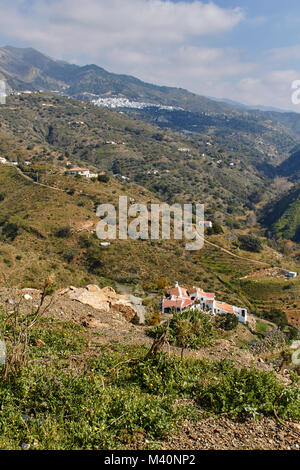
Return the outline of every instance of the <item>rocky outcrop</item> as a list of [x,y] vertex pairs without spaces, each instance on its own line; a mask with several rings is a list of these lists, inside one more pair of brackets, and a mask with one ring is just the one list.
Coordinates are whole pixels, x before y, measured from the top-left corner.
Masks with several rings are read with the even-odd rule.
[[84,288],[78,288],[71,286],[67,289],[61,292],[61,294],[66,295],[72,300],[88,305],[97,310],[108,313],[109,312],[113,312],[121,314],[127,321],[131,321],[137,315],[140,319],[141,312],[139,311],[142,306],[140,299],[136,298],[131,299],[124,295],[117,294],[112,287],[106,287],[101,289],[98,285],[89,285]]

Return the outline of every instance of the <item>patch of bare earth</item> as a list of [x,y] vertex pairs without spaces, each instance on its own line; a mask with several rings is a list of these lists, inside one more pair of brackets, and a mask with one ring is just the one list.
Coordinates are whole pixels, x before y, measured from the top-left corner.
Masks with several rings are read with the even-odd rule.
[[275,420],[270,418],[263,418],[259,420],[250,419],[245,421],[234,420],[222,415],[220,418],[210,418],[196,423],[188,421],[183,423],[178,434],[171,436],[165,441],[162,444],[163,449],[182,450],[300,450],[300,425],[291,423],[286,423],[282,424]]

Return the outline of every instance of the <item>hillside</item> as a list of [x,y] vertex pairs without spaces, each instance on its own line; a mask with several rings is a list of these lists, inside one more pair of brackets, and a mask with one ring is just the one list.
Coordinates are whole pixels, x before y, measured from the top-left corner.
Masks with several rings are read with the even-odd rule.
[[214,111],[221,112],[232,111],[232,108],[224,103],[219,103],[204,97],[198,96],[185,90],[174,88],[153,85],[129,76],[110,73],[94,64],[81,67],[53,59],[31,48],[23,49],[8,46],[0,48],[0,72],[7,81],[9,86],[15,90],[60,90],[75,98],[89,97],[88,95],[122,96],[139,101],[150,101],[157,104],[176,106],[182,106],[192,111],[200,108],[204,111]]
[[[274,201],[280,191],[264,166],[280,161],[280,153],[295,147],[295,138],[280,126],[262,123],[254,128],[240,128],[235,141],[228,139],[233,124],[219,126],[213,135],[197,113],[199,125],[195,134],[184,132],[176,121],[182,113],[186,124],[189,118],[180,110],[171,115],[175,125],[160,125],[132,112],[118,112],[51,92],[11,95],[4,106],[0,106],[0,157],[8,159],[0,165],[0,320],[1,324],[0,353],[3,357],[3,338],[6,345],[6,364],[0,364],[0,393],[1,397],[0,449],[77,450],[241,449],[299,449],[299,368],[293,358],[297,347],[293,343],[300,325],[300,278],[288,279],[283,270],[300,271],[300,259],[294,234],[298,220],[298,190],[293,187],[288,195],[280,196],[280,207],[269,213],[270,228],[274,230],[279,215],[283,235],[295,239],[282,247],[279,241],[264,237],[264,227],[257,223],[256,216],[270,198]],[[197,202],[205,203],[207,217],[215,223],[207,230],[203,249],[190,252],[185,249],[185,240],[112,240],[104,246],[95,234],[98,204],[110,203],[118,207],[119,197],[127,195],[130,203]],[[199,286],[226,302],[248,308],[248,325],[240,324],[233,315],[214,316],[195,311],[161,315],[161,300],[167,288],[177,281],[184,287]],[[252,137],[265,131],[263,147],[277,135],[269,161],[265,153],[254,148]],[[107,174],[102,179],[70,175],[69,168],[76,165]],[[130,293],[137,297],[145,313],[145,324],[140,324],[128,304]],[[118,293],[127,295],[124,309],[120,306]],[[156,110],[160,118],[167,110]],[[293,184],[285,179],[282,186]],[[104,303],[102,286],[107,294]]]
[[253,207],[253,201],[267,196],[272,189],[267,178],[256,168],[260,160],[255,151],[244,152],[245,147],[230,143],[223,138],[214,138],[204,133],[193,136],[165,129],[162,130],[156,126],[123,114],[82,102],[53,94],[37,93],[37,94],[8,97],[7,106],[0,106],[1,138],[1,151],[3,156],[22,161],[29,159],[36,163],[42,161],[59,165],[64,169],[68,161],[75,165],[90,165],[99,171],[107,171],[114,175],[125,176],[155,193],[158,197],[169,201],[194,202],[205,202],[207,214],[212,217],[216,210],[222,219],[233,212],[242,214],[247,207]]
[[[299,440],[299,399],[293,367],[287,366],[283,374],[281,349],[271,348],[263,353],[254,353],[247,349],[254,340],[259,341],[261,336],[250,332],[241,324],[233,331],[224,331],[213,326],[212,339],[202,332],[201,339],[209,340],[205,347],[186,350],[183,358],[180,358],[180,349],[166,344],[157,353],[149,354],[152,341],[147,334],[149,328],[131,324],[115,312],[104,312],[68,299],[64,289],[47,296],[38,322],[27,333],[29,340],[25,362],[20,370],[9,369],[8,379],[0,381],[0,390],[3,397],[0,428],[7,431],[0,434],[0,449],[29,450],[95,450],[106,449],[125,450],[142,449],[147,450],[211,448],[220,449],[297,449]],[[17,305],[19,318],[28,313],[30,305],[40,302],[41,291],[30,289],[2,289],[0,296],[1,305]],[[4,322],[7,317],[6,308],[0,308],[0,318]],[[6,330],[6,341],[11,339],[10,331]],[[242,337],[243,349],[239,346]],[[1,376],[4,365],[0,365]]]
[[[246,345],[259,337],[240,325],[236,331],[226,332],[214,329],[214,336],[207,346],[196,350],[186,350],[184,358],[180,359],[180,349],[166,344],[157,354],[149,354],[152,340],[146,335],[148,328],[133,325],[114,312],[106,313],[69,300],[63,291],[57,291],[52,297],[51,307],[43,310],[38,322],[28,333],[29,345],[21,372],[9,370],[8,380],[1,380],[0,388],[3,398],[0,427],[7,430],[0,434],[0,449],[29,450],[95,450],[106,449],[125,450],[142,449],[147,450],[211,448],[240,449],[297,449],[299,440],[299,396],[291,367],[284,374],[279,371],[282,360],[280,350],[254,354],[245,349]],[[39,303],[41,292],[33,289],[15,290],[1,290],[1,305],[17,302],[20,315],[24,315],[31,303]],[[0,308],[0,320],[6,320],[6,311]],[[240,337],[244,337],[244,349],[239,348]],[[49,304],[50,296],[46,296],[45,305]],[[240,394],[246,398],[241,403]],[[7,331],[7,342],[11,334]],[[0,365],[1,376],[4,365]]]
[[[6,107],[0,106],[0,155],[13,161],[17,159],[28,180],[11,168],[1,165],[1,212],[2,228],[15,223],[19,228],[15,239],[10,233],[2,239],[4,243],[2,257],[12,281],[28,287],[44,272],[56,272],[60,286],[65,281],[81,284],[86,282],[117,283],[127,282],[148,291],[155,289],[158,278],[167,277],[173,284],[176,280],[189,284],[202,283],[207,289],[219,291],[221,297],[233,303],[245,302],[263,315],[275,301],[279,309],[292,309],[293,297],[297,298],[298,283],[291,283],[292,292],[284,291],[285,281],[276,286],[275,299],[267,281],[263,289],[260,302],[256,302],[253,290],[239,280],[256,269],[254,265],[207,245],[201,253],[187,253],[181,243],[153,242],[116,242],[108,249],[101,249],[94,238],[86,242],[77,230],[85,227],[89,220],[94,222],[88,228],[94,228],[96,205],[100,202],[118,202],[118,196],[125,194],[139,202],[155,200],[205,203],[206,216],[221,223],[226,235],[211,235],[211,240],[242,257],[274,264],[274,251],[267,243],[262,254],[241,251],[238,244],[238,234],[253,231],[259,236],[260,227],[248,224],[249,208],[256,210],[256,204],[276,195],[271,180],[260,174],[252,163],[254,157],[250,153],[242,157],[221,146],[222,142],[203,134],[196,137],[159,128],[111,110],[48,93],[9,97]],[[106,171],[111,177],[107,184],[78,179],[65,175],[68,161],[73,165],[88,166],[96,171]],[[291,258],[276,252],[276,262],[287,269],[298,270],[297,257]],[[68,225],[75,231],[64,239],[54,234]],[[42,183],[65,190],[57,191],[32,184],[37,179]],[[93,268],[93,259],[99,255],[103,261]],[[26,247],[29,255],[25,258],[21,255],[22,247]],[[264,303],[270,294],[272,299],[266,307]],[[21,262],[15,262],[15,256],[23,258]],[[27,212],[30,200],[35,202]],[[25,166],[24,161],[30,161],[31,165]]]
[[[82,67],[53,59],[31,48],[23,49],[8,46],[0,48],[0,76],[6,79],[9,86],[12,90],[54,90],[72,97],[90,101],[102,97],[106,99],[111,98],[121,98],[140,103],[148,103],[161,106],[180,107],[184,113],[176,111],[166,118],[165,112],[152,116],[157,108],[148,107],[138,115],[144,119],[167,125],[174,129],[185,129],[194,132],[203,132],[209,129],[209,133],[216,136],[220,134],[233,139],[241,139],[237,134],[241,131],[246,131],[247,138],[245,142],[246,146],[251,144],[258,154],[263,153],[267,162],[281,163],[288,156],[287,151],[299,142],[300,117],[297,113],[264,112],[257,110],[249,110],[197,95],[186,90],[181,89],[155,85],[143,82],[135,77],[111,73],[96,65],[87,65]],[[276,133],[281,134],[277,139]]]
[[[224,235],[212,235],[207,237],[207,242],[201,251],[186,252],[183,241],[171,241],[113,240],[110,247],[102,247],[94,232],[98,220],[94,213],[99,203],[112,203],[118,206],[118,197],[125,194],[139,202],[158,201],[152,194],[133,183],[121,183],[112,177],[108,183],[94,182],[65,175],[54,167],[44,178],[41,171],[40,184],[36,183],[13,168],[0,165],[1,196],[0,209],[1,216],[0,223],[1,269],[9,285],[39,288],[41,279],[46,275],[54,275],[57,286],[95,284],[117,286],[124,283],[131,291],[146,297],[158,288],[159,279],[167,278],[172,285],[177,281],[190,285],[200,285],[210,291],[216,292],[219,297],[233,304],[244,304],[252,312],[263,317],[272,318],[272,309],[276,307],[286,313],[293,310],[296,323],[298,316],[300,283],[298,279],[287,282],[284,278],[257,281],[244,278],[260,267],[260,262],[272,265],[276,256],[278,264],[288,269],[299,270],[297,261],[279,254],[265,244],[262,254],[246,252],[238,248],[237,239],[240,230],[235,235],[232,230]],[[160,300],[159,295],[153,304],[157,306]]]
[[274,203],[268,206],[264,210],[264,215],[262,221],[272,232],[276,237],[288,239],[292,240],[296,242],[300,242],[300,188],[299,185],[297,187],[292,189],[289,193],[285,194]]
[[295,181],[299,180],[300,176],[300,151],[298,150],[293,152],[292,153],[284,162],[283,162],[278,166],[276,170],[279,175],[286,176],[290,178]]

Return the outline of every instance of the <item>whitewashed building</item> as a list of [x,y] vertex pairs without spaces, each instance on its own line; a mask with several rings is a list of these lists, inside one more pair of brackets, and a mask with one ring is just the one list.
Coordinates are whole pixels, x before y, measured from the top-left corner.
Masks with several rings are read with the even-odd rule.
[[85,168],[84,168],[74,167],[76,168],[71,168],[69,171],[70,174],[84,176],[88,178],[90,177],[90,170]]
[[197,310],[213,315],[222,314],[228,314],[235,315],[240,323],[247,324],[247,309],[241,307],[237,307],[217,300],[214,293],[208,293],[200,288],[194,287],[190,289],[181,288],[177,282],[174,288],[169,288],[165,297],[162,302],[162,313],[167,313],[175,309],[181,311],[181,312],[186,309]]

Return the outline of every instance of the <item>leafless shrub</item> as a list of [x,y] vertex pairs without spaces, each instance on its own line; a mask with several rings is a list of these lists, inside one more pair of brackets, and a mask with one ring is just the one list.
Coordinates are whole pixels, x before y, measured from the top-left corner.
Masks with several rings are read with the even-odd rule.
[[[53,279],[50,277],[44,280],[38,305],[32,306],[29,312],[23,304],[23,297],[16,298],[4,307],[1,318],[1,326],[0,333],[7,345],[7,352],[3,376],[3,380],[7,380],[8,376],[14,376],[27,364],[31,331],[34,326],[36,326],[42,316],[46,314],[53,302],[54,283]],[[50,296],[50,299],[46,301],[47,296]]]

